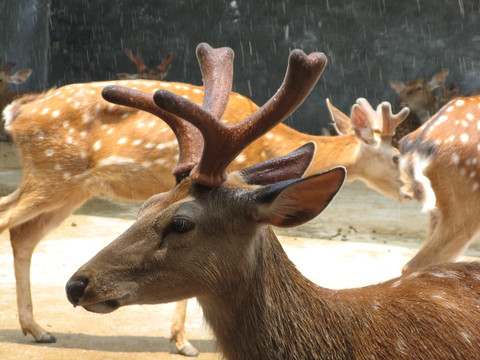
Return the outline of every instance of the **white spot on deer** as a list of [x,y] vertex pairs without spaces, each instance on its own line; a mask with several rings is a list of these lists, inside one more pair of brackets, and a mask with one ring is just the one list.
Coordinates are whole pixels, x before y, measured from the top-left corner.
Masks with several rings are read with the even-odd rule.
[[456,101],[455,104],[457,106],[461,106],[465,104],[465,101],[460,99]]
[[142,122],[140,122],[137,124],[137,128],[141,128],[145,126],[146,125]]
[[47,114],[50,110],[49,108],[48,108],[44,108],[43,110],[42,108],[41,115],[43,115]]
[[199,94],[200,94],[203,92],[199,89],[195,89],[197,88],[193,89],[193,92]]
[[83,123],[87,123],[91,121],[91,118],[89,114],[88,113],[84,113],[83,115],[82,113],[82,121]]
[[118,82],[119,84],[120,85],[124,86],[128,85],[128,81],[122,80],[124,81],[120,81]]
[[154,164],[159,165],[164,165],[166,161],[163,159],[158,159],[154,161]]
[[75,109],[79,109],[80,105],[80,102],[78,101],[76,101],[73,106],[74,106]]
[[448,116],[444,115],[442,115],[442,117],[441,115],[435,123],[435,125],[438,125],[442,123],[448,119]]
[[53,111],[52,114],[53,117],[56,118],[60,115],[60,110],[56,109],[58,110]]
[[475,158],[471,159],[471,161],[472,165],[476,165],[478,162],[478,158]]
[[80,132],[80,134],[82,137],[86,137],[86,136],[88,132],[86,130],[82,130],[84,131]]
[[468,134],[462,133],[464,134],[461,134],[460,138],[463,143],[466,143],[469,139],[469,138]]
[[120,144],[118,145],[125,144],[127,142],[128,138],[127,137],[123,137],[119,139],[117,143]]
[[467,127],[468,126],[468,122],[465,120],[461,120],[461,123],[463,127]]
[[71,128],[67,131],[72,134],[73,133],[75,132],[75,129]]
[[451,155],[451,159],[454,165],[458,165],[460,160],[460,159],[459,155],[455,152],[454,151]]
[[131,143],[135,146],[137,146],[141,144],[142,142],[142,140],[138,139],[134,141]]
[[116,104],[110,103],[107,108],[109,110],[107,111],[112,111],[116,108]]
[[183,95],[181,96],[187,99],[189,99],[189,96],[187,95]]
[[242,154],[238,156],[235,161],[239,163],[244,163],[246,160],[246,156]]
[[81,153],[79,154],[82,159],[85,159],[87,156],[86,152],[82,151],[83,152],[79,152]]
[[92,95],[93,95],[97,92],[95,90],[91,90],[88,92]]
[[468,120],[473,120],[474,119],[474,115],[470,113],[467,113],[466,116]]
[[67,180],[71,178],[71,173],[67,172],[66,171],[63,175],[63,177],[66,181]]
[[146,161],[141,164],[143,166],[141,167],[147,168],[151,166],[152,164],[152,162],[150,161]]
[[151,121],[148,125],[148,127],[152,127],[155,126],[156,122],[154,119],[153,121]]
[[184,90],[188,90],[186,91],[190,90],[190,87],[185,85],[182,87]]
[[245,97],[239,94],[236,94],[236,97],[240,99],[243,99]]
[[59,164],[55,164],[55,165],[54,169],[57,170],[61,170],[62,168],[63,167]]
[[98,102],[95,106],[95,113],[98,115],[101,111],[103,108],[103,104],[99,103]]
[[128,113],[126,113],[122,115],[121,118],[121,119],[125,119],[129,117],[131,115]]
[[54,155],[55,151],[54,149],[48,149],[45,151],[45,155],[48,157],[50,157]]
[[134,164],[135,160],[130,158],[120,157],[113,155],[112,156],[105,158],[98,162],[99,166],[108,166],[121,165],[125,165]]
[[478,182],[475,182],[472,186],[472,191],[477,191],[479,189],[480,185]]
[[3,116],[5,120],[5,127],[9,126],[12,123],[13,119],[13,105],[11,104],[7,106],[6,106],[3,112]]
[[477,121],[477,130],[480,130],[480,121]]
[[460,175],[465,176],[466,172],[466,170],[463,166],[459,171]]
[[182,86],[178,84],[176,84],[174,85],[175,89],[180,89]]
[[38,132],[38,136],[40,140],[44,140],[45,139],[45,135],[44,130],[43,132],[42,130]]
[[470,171],[469,178],[472,179],[476,176],[476,172],[475,171],[472,171],[471,173]]
[[145,146],[146,149],[153,149],[155,146],[155,144],[150,142],[151,143],[147,143]]
[[454,106],[449,106],[446,110],[447,112],[451,112],[454,108]]
[[73,142],[73,138],[70,136],[66,138],[66,142],[69,144],[72,144]]
[[70,125],[70,121],[69,120],[65,120],[67,121],[64,121],[62,125],[63,125],[64,128],[68,127]]
[[165,82],[163,82],[159,84],[163,87],[170,87],[171,85],[172,84]]
[[70,97],[66,99],[66,102],[69,103],[74,100]]
[[413,173],[415,180],[421,184],[423,188],[424,196],[421,200],[422,204],[422,211],[426,212],[435,209],[436,205],[436,197],[434,192],[431,186],[431,182],[424,174],[424,170],[429,166],[431,162],[431,158],[425,157],[416,153],[413,156],[413,160],[412,162],[414,166]]
[[97,151],[101,148],[101,142],[102,141],[98,140],[94,143],[93,148],[96,152]]
[[107,130],[107,134],[109,134],[109,135],[113,133],[114,129],[113,127],[110,127],[108,131]]
[[265,136],[266,138],[270,140],[273,139],[274,135],[271,133],[267,133]]

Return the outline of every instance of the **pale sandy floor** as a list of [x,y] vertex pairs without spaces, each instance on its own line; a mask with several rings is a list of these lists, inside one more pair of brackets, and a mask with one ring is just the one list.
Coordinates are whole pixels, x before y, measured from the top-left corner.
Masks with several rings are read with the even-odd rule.
[[[170,317],[174,308],[174,304],[126,307],[107,315],[92,314],[80,308],[74,309],[67,301],[64,290],[65,283],[75,270],[128,227],[136,213],[136,207],[129,204],[118,204],[106,199],[100,199],[88,204],[40,243],[34,255],[32,269],[32,283],[35,315],[38,322],[57,337],[57,343],[46,345],[35,344],[31,336],[24,337],[19,327],[16,307],[11,247],[6,233],[0,234],[0,335],[0,359],[158,359],[184,359],[173,353],[169,338]],[[319,284],[331,288],[340,288],[367,285],[400,275],[400,269],[413,255],[423,239],[427,224],[426,214],[420,214],[418,204],[403,205],[378,195],[357,182],[346,186],[325,212],[312,222],[294,231],[280,232],[282,241],[289,255],[305,275]],[[200,359],[219,359],[208,327],[203,323],[201,311],[193,299],[189,304],[187,323],[187,332],[190,339],[201,351]],[[478,255],[478,248],[474,246],[469,250],[469,255]]]

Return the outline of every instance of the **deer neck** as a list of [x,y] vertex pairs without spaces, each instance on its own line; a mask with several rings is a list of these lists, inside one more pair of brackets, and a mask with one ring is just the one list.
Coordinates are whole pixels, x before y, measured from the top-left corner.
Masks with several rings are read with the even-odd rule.
[[271,229],[266,227],[255,241],[254,258],[251,262],[253,267],[244,273],[242,278],[236,277],[236,281],[213,298],[203,297],[198,298],[206,319],[214,332],[219,346],[226,358],[230,360],[237,359],[247,360],[252,359],[326,359],[333,353],[345,355],[345,336],[334,336],[326,330],[339,326],[334,323],[338,318],[332,305],[337,303],[336,292],[318,287],[303,276],[289,259]]

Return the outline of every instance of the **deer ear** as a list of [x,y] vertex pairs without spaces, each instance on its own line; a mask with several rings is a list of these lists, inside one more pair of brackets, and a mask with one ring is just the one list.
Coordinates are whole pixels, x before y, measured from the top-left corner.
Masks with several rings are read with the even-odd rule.
[[334,127],[338,134],[345,135],[354,133],[353,132],[351,126],[351,122],[349,117],[331,104],[328,98],[326,101],[327,103],[327,107],[334,122]]
[[351,113],[350,120],[351,118],[352,127],[357,137],[364,142],[371,145],[374,141],[374,135],[372,127],[370,120],[368,116],[362,109],[358,104],[354,104],[352,108]]
[[442,69],[442,70],[433,75],[430,81],[429,80],[429,84],[432,90],[437,88],[444,84],[449,73],[449,69]]
[[390,81],[390,86],[399,96],[405,88],[406,87],[405,83],[404,83],[400,81]]
[[315,154],[316,149],[316,145],[314,142],[310,142],[284,156],[267,160],[244,169],[239,172],[242,177],[247,184],[258,185],[264,185],[273,184],[282,181],[292,179],[301,178],[308,168]]
[[25,70],[20,70],[11,75],[10,79],[12,83],[16,84],[20,84],[24,82],[28,79],[32,72],[32,70],[30,69],[23,69]]
[[257,212],[255,217],[259,222],[281,227],[294,227],[302,224],[312,219],[322,212],[342,186],[346,175],[346,170],[342,167],[337,167],[323,173],[311,176],[307,178],[286,181],[256,190],[257,194],[256,199]]

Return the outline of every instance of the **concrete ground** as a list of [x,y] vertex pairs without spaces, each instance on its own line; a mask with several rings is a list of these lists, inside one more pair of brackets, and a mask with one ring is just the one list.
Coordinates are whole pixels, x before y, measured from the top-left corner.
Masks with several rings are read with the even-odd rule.
[[[58,339],[56,344],[36,344],[31,336],[24,337],[19,327],[15,296],[12,253],[7,232],[0,235],[0,332],[0,359],[18,360],[31,359],[89,359],[185,359],[175,354],[169,341],[171,316],[174,308],[173,304],[125,307],[106,315],[89,313],[81,308],[73,308],[66,298],[64,288],[67,279],[84,263],[122,232],[131,224],[138,205],[114,203],[106,199],[99,199],[86,205],[76,214],[71,216],[56,230],[40,243],[33,256],[32,273],[32,287],[35,319]],[[398,276],[401,268],[413,255],[425,236],[427,217],[419,211],[418,204],[400,204],[371,191],[360,182],[346,185],[327,210],[312,222],[295,230],[278,231],[282,242],[291,258],[308,278],[325,287],[336,288],[363,286]],[[220,354],[216,353],[212,335],[202,319],[202,312],[194,300],[190,300],[187,318],[187,336],[201,352],[199,359],[221,359]],[[0,172],[3,184],[0,190],[8,193],[18,179],[18,172]],[[475,257],[479,254],[478,247],[472,245],[468,254]]]

